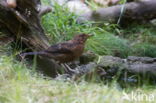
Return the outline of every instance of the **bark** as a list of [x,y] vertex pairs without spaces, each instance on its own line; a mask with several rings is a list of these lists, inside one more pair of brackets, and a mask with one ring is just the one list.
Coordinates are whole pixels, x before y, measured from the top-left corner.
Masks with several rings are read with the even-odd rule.
[[[113,6],[106,8],[101,8],[94,11],[83,14],[78,18],[78,22],[81,23],[85,21],[96,21],[104,23],[102,22],[107,22],[123,24],[128,24],[134,22],[141,22],[150,20],[156,18],[156,1],[154,0],[143,0],[145,1],[140,1],[127,3],[124,5],[119,5]],[[123,13],[122,11],[123,8]]]
[[[91,77],[95,79],[95,76],[105,80],[113,80],[114,77],[121,82],[122,81],[130,82],[134,82],[139,81],[140,78],[142,80],[144,80],[144,78],[155,78],[153,79],[155,82],[156,72],[156,58],[144,57],[140,57],[130,56],[126,59],[122,59],[118,57],[108,56],[101,56],[103,57],[99,57],[99,59],[97,63],[90,61],[92,63],[88,63],[84,65],[79,66],[74,69],[75,71],[72,75],[68,76],[75,80],[79,80],[82,76],[86,76],[90,78]],[[138,80],[137,75],[138,75],[142,76],[140,77]]]
[[38,15],[39,11],[36,9],[38,9],[38,5],[41,5],[39,4],[38,4],[37,0],[17,0],[17,5],[16,9],[8,8],[1,2],[5,2],[6,1],[1,1],[0,4],[0,23],[6,26],[9,31],[14,35],[15,35],[17,39],[21,39],[27,46],[33,50],[41,50],[45,49],[49,46],[47,37],[45,36],[43,28],[42,28],[40,23],[40,19]]
[[117,68],[117,70],[127,70],[129,72],[136,74],[150,74],[154,76],[156,76],[156,58],[144,57],[140,57],[130,56],[126,59],[122,59],[117,57],[107,56],[103,56],[98,64],[100,67],[109,68]]
[[[40,17],[44,14],[51,11],[50,8],[43,8],[41,5],[41,4],[40,0],[14,0],[16,3],[16,7],[13,8],[7,5],[6,0],[1,0],[0,3],[0,30],[2,30],[2,29],[9,32],[11,36],[14,36],[16,40],[19,40],[27,46],[27,48],[31,49],[33,51],[40,51],[46,49],[50,46],[47,38],[41,25]],[[49,62],[45,62],[44,65],[50,65],[47,67],[43,66],[41,67],[45,67],[41,69],[47,69],[51,71],[51,73],[55,72],[56,74],[55,70],[59,67],[55,65],[57,65],[54,61],[50,60],[47,60]],[[46,58],[42,57],[39,57],[40,61],[46,60]],[[2,27],[4,28],[1,28]]]

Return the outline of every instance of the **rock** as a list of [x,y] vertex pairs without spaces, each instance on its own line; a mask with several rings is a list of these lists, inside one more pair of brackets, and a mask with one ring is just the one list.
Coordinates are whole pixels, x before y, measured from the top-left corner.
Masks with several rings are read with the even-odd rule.
[[11,8],[16,8],[17,5],[16,0],[6,0],[7,6]]
[[76,73],[72,74],[72,78],[73,80],[77,80],[81,77],[85,75],[86,76],[87,76],[91,77],[94,72],[95,74],[95,72],[97,68],[97,64],[93,62],[90,63],[85,65],[82,65],[75,68],[75,72]]
[[122,59],[118,57],[108,56],[101,56],[101,58],[100,56],[97,64],[102,67],[110,67],[117,66],[123,64],[124,60],[122,60]]
[[154,19],[149,22],[154,26],[156,26],[156,19]]
[[67,7],[69,10],[69,11],[74,13],[78,15],[83,14],[89,12],[91,12],[91,10],[85,3],[80,0],[70,0],[69,2],[68,0]]
[[75,74],[80,75],[81,75],[89,73],[94,71],[97,66],[96,63],[92,62],[91,63],[84,65],[79,66],[74,69],[78,72]]
[[58,80],[63,81],[61,80],[65,81],[70,80],[71,76],[72,75],[66,74],[61,74],[63,75],[59,75],[54,79],[56,80]]
[[78,15],[89,12],[91,12],[91,9],[85,4],[83,0],[53,0],[61,6],[67,7],[69,10],[69,11],[74,13]]

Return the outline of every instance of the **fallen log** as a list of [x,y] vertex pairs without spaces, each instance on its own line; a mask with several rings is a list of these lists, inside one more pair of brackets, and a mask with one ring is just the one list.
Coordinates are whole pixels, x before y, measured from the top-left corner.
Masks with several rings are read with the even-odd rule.
[[[43,8],[41,5],[41,4],[40,0],[13,0],[8,4],[7,2],[11,1],[9,0],[1,0],[0,3],[0,26],[4,27],[2,28],[0,28],[0,31],[4,32],[4,29],[10,33],[10,35],[15,37],[15,40],[21,41],[21,42],[28,47],[25,48],[29,48],[32,51],[39,51],[47,49],[50,45],[48,40],[41,25],[40,17],[46,13],[50,12],[52,10],[49,8]],[[56,71],[59,67],[55,62],[51,60],[47,60],[45,59],[47,58],[39,57],[38,57],[40,61],[46,60],[47,62],[43,62],[45,63],[42,65],[47,65],[49,66],[41,66],[43,71],[45,70],[49,70],[51,73],[56,75]],[[7,5],[11,5],[11,3],[15,3],[17,5],[13,7]]]
[[125,70],[132,73],[137,74],[146,74],[144,75],[149,74],[155,76],[156,76],[156,58],[144,57],[140,57],[130,56],[126,59],[122,59],[118,57],[107,56],[103,56],[102,58],[101,56],[101,59],[98,64],[100,67],[109,68],[118,68],[118,70]]
[[142,1],[132,2],[121,5],[112,6],[110,7],[97,9],[97,10],[85,13],[80,16],[77,21],[80,23],[82,23],[86,21],[94,21],[103,23],[106,22],[121,24],[128,24],[134,22],[142,22],[154,19],[155,17],[156,19],[156,1],[154,0],[144,0]]
[[[116,77],[115,79],[121,82],[122,81],[126,82],[127,83],[129,82],[134,83],[138,82],[138,81],[150,78],[155,81],[156,73],[156,58],[144,57],[129,56],[128,58],[124,59],[118,58],[120,57],[106,56],[101,56],[97,62],[91,59],[91,60],[89,63],[81,65],[82,66],[75,67],[74,72],[70,75],[68,75],[68,79],[69,77],[75,80],[79,80],[81,77],[85,76],[94,78],[95,81],[95,76],[100,78],[105,81],[109,81],[113,80],[114,77]],[[82,57],[87,59],[89,57]],[[140,78],[137,77],[140,76]]]
[[28,0],[30,1],[24,0],[17,0],[17,5],[16,9],[9,8],[4,5],[5,0],[2,0],[0,3],[0,23],[6,26],[9,31],[18,38],[22,40],[27,46],[33,50],[41,50],[47,48],[49,46],[47,37],[44,35],[44,31],[40,23],[40,19],[38,15],[37,6],[40,5],[36,2],[34,2],[39,0]]

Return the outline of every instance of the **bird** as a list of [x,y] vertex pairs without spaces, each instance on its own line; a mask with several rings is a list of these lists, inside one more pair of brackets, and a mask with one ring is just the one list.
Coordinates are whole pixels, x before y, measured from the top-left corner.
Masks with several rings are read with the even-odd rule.
[[85,33],[77,35],[73,38],[74,39],[61,43],[55,44],[51,46],[47,49],[42,51],[32,52],[21,53],[20,56],[23,58],[25,58],[25,56],[32,55],[38,55],[43,56],[47,58],[53,59],[63,66],[65,71],[65,72],[70,73],[77,73],[77,71],[70,68],[66,63],[71,62],[78,58],[82,55],[83,52],[85,47],[85,43],[89,37],[93,36],[94,35],[84,34]]
[[83,52],[85,47],[85,43],[89,37],[93,36],[92,35],[86,34],[83,33],[83,34],[76,35],[73,39],[62,43],[55,44],[51,46],[47,49],[42,51],[32,52],[21,53],[20,56],[23,57],[27,56],[28,55],[36,55],[45,56],[43,57],[54,59],[54,60],[59,62],[60,63],[67,63],[73,61],[81,56]]

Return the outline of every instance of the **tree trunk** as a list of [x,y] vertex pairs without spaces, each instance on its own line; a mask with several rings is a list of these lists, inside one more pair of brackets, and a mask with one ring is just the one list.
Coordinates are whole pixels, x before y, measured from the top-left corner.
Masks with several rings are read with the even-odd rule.
[[[135,84],[136,83],[140,81],[145,82],[145,80],[150,80],[150,82],[154,82],[155,84],[156,70],[156,58],[145,57],[141,57],[129,56],[128,58],[124,59],[122,59],[118,57],[108,56],[101,56],[98,61],[99,62],[95,63],[92,61],[90,61],[90,63],[76,67],[74,70],[75,70],[71,76],[71,78],[75,80],[79,80],[80,78],[84,76],[89,77],[88,79],[92,80],[96,77],[100,78],[105,81],[111,81],[115,76],[115,79],[122,83],[122,82]],[[69,75],[68,77],[70,77]]]
[[40,23],[39,12],[38,7],[40,4],[39,0],[17,0],[17,6],[15,9],[11,8],[8,8],[5,4],[4,6],[5,0],[2,0],[0,3],[0,23],[4,25],[17,39],[21,39],[26,45],[34,51],[43,50],[50,46],[49,45],[47,37],[45,36],[43,28],[42,28]]
[[78,18],[78,22],[83,23],[81,22],[88,21],[94,21],[103,22],[108,22],[122,24],[128,24],[134,22],[141,22],[149,20],[156,18],[156,1],[154,0],[143,0],[145,1],[132,2],[121,5],[118,5],[106,8],[102,8],[98,9],[95,11],[90,12],[83,14]]
[[[16,7],[10,7],[6,1],[7,0],[1,0],[0,3],[0,31],[2,26],[4,30],[4,27],[10,34],[10,35],[14,36],[16,40],[21,40],[27,47],[33,51],[39,51],[47,49],[50,46],[47,38],[45,35],[45,34],[40,22],[40,16],[50,11],[51,11],[48,7],[48,10],[44,8],[44,10],[42,10],[40,0],[14,0],[13,4],[14,3],[18,4],[17,5]],[[49,62],[46,62],[42,65],[49,65],[48,67],[42,66],[40,67],[44,67],[43,70],[50,70],[50,72],[56,75],[56,71],[59,67],[54,61],[47,59],[43,57],[39,57],[39,59],[37,59],[41,61],[46,60]]]

